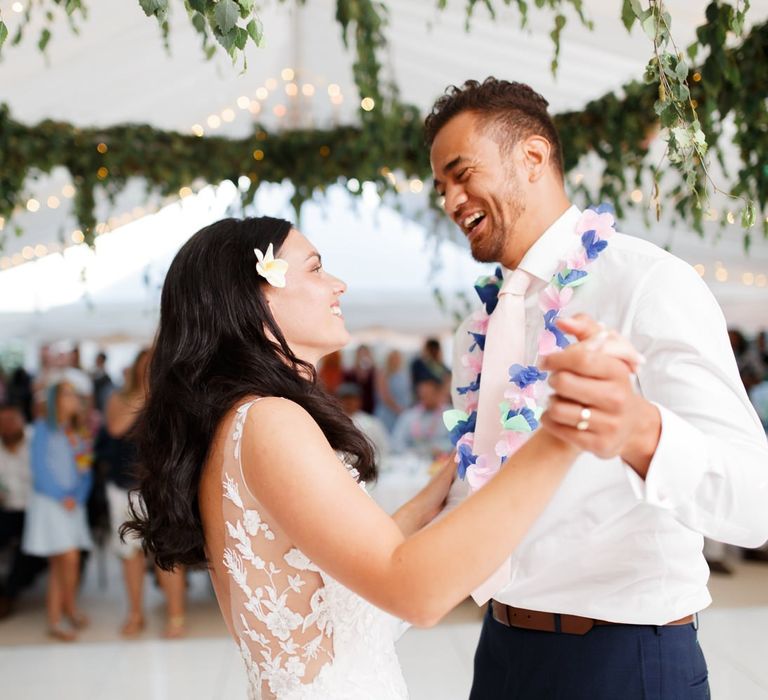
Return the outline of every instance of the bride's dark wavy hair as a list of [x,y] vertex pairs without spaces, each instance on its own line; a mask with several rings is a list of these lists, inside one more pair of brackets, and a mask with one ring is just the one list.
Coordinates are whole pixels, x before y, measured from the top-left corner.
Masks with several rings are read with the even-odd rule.
[[293,226],[289,221],[268,217],[223,220],[201,229],[179,250],[167,273],[161,296],[160,324],[149,368],[149,394],[131,436],[138,448],[139,491],[144,505],[131,509],[131,519],[121,527],[121,535],[132,533],[142,537],[145,549],[153,553],[160,568],[206,564],[203,530],[198,505],[199,479],[220,422],[236,403],[250,396],[279,396],[293,401],[304,408],[317,423],[333,448],[348,454],[364,480],[376,477],[372,446],[342,411],[339,403],[318,385],[314,367],[294,356],[271,313],[263,291],[267,282],[256,273],[255,247],[265,252],[271,243],[277,254]]

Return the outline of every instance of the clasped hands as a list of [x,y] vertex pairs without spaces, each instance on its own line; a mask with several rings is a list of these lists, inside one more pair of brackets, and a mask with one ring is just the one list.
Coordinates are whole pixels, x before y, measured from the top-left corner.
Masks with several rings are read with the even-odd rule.
[[580,341],[559,352],[543,357],[540,368],[550,373],[549,382],[554,392],[542,417],[542,425],[554,435],[580,449],[591,452],[602,458],[620,457],[644,479],[657,446],[661,430],[661,418],[657,408],[634,391],[631,377],[644,360],[628,341],[614,332],[609,331],[586,315],[581,314],[557,321],[560,328]]

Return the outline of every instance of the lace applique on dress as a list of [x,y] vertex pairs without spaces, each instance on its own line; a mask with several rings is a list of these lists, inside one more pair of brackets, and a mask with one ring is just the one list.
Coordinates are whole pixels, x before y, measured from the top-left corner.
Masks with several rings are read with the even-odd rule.
[[[231,623],[238,636],[241,654],[245,662],[251,699],[276,698],[281,700],[362,699],[402,700],[407,694],[394,651],[394,642],[402,630],[399,621],[371,605],[325,574],[288,540],[287,536],[265,518],[256,498],[248,489],[242,472],[240,447],[247,413],[253,401],[237,408],[232,435],[234,463],[225,458],[222,486],[226,537],[221,559],[230,581]],[[357,472],[347,464],[350,475],[358,480]]]
[[[267,541],[275,541],[275,535],[256,510],[245,507],[239,493],[239,485],[226,473],[224,479],[224,495],[238,510],[241,516],[234,524],[227,519],[226,526],[229,537],[234,546],[224,548],[223,562],[230,576],[245,598],[244,611],[239,614],[241,634],[249,639],[258,650],[261,659],[255,663],[249,648],[247,662],[259,683],[266,683],[271,691],[278,696],[298,686],[305,674],[307,661],[322,657],[333,660],[332,650],[322,647],[323,640],[332,636],[332,626],[326,608],[322,588],[315,589],[309,600],[310,613],[304,616],[292,608],[288,598],[291,592],[300,596],[306,583],[301,571],[319,572],[299,550],[292,548],[282,556],[283,562],[280,566],[271,561],[267,562],[253,551],[254,545],[260,537]],[[312,629],[309,640],[302,633],[302,639],[293,638],[297,629],[304,633]]]

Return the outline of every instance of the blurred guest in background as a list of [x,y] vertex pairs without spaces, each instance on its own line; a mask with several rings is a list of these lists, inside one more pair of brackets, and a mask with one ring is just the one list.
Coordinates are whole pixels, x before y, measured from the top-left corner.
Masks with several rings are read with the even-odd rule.
[[344,376],[341,351],[336,351],[323,358],[319,364],[317,373],[319,382],[326,390],[329,394],[336,394],[338,388],[344,380]]
[[[48,557],[50,569],[47,596],[47,610],[49,634],[59,640],[70,641],[76,638],[76,631],[87,625],[87,617],[78,610],[76,601],[80,569],[80,550],[90,550],[92,542],[87,523],[84,505],[90,490],[92,478],[91,468],[92,456],[90,439],[83,429],[82,406],[74,387],[65,381],[54,385],[47,391],[47,417],[35,420],[30,457],[33,481],[33,490],[28,507],[23,536],[22,548],[25,553],[37,556]],[[69,623],[68,627],[63,624],[63,616]]]
[[396,421],[392,437],[392,448],[394,453],[413,452],[431,460],[451,452],[452,445],[448,431],[443,422],[442,413],[449,408],[445,386],[442,380],[431,377],[423,380],[416,385],[417,404],[403,412]]
[[421,354],[412,361],[411,366],[411,383],[414,390],[423,380],[430,379],[443,382],[450,373],[450,371],[443,361],[442,350],[439,341],[435,338],[430,338],[425,341]]
[[[760,410],[755,402],[754,389],[758,387],[764,376],[765,370],[763,363],[756,346],[751,346],[743,332],[739,329],[731,328],[727,331],[729,339],[736,361],[741,380],[760,416]],[[711,573],[715,574],[730,575],[734,572],[729,562],[732,554],[738,548],[705,538],[703,551]],[[749,559],[756,558],[762,560],[764,556],[763,550],[745,550],[743,552],[745,558]]]
[[750,399],[768,435],[768,377],[752,388],[749,393]]
[[370,348],[366,345],[361,345],[356,349],[354,364],[352,368],[344,371],[344,381],[357,384],[361,388],[362,406],[362,410],[370,414],[375,413],[375,394],[376,374],[373,355]]
[[376,382],[376,409],[375,414],[383,423],[389,432],[393,430],[397,417],[407,408],[411,405],[412,391],[408,374],[404,368],[403,356],[399,350],[392,350],[387,354],[383,370],[377,373]]
[[[768,376],[750,389],[749,396],[751,401],[762,423],[767,435],[768,435]],[[768,543],[760,548],[743,550],[743,558],[747,560],[768,563]]]
[[[126,637],[134,637],[144,629],[143,595],[146,561],[141,540],[128,535],[123,542],[117,530],[129,516],[129,503],[137,504],[138,495],[131,491],[138,486],[136,475],[136,449],[130,437],[130,431],[144,405],[147,394],[147,371],[151,355],[148,348],[140,351],[126,375],[126,384],[122,389],[113,393],[107,402],[105,410],[105,423],[99,435],[97,446],[97,460],[107,463],[107,492],[112,530],[112,547],[122,562],[124,581],[128,597],[128,611],[120,633]],[[169,573],[157,568],[156,573],[167,602],[166,638],[179,638],[185,634],[185,571],[180,567]]]
[[108,399],[114,388],[113,382],[106,370],[107,355],[103,352],[99,352],[96,358],[95,368],[92,374],[94,404],[96,409],[103,414]]
[[19,408],[8,405],[0,406],[0,550],[8,549],[9,561],[8,574],[5,580],[0,582],[0,620],[9,614],[13,603],[21,588],[28,584],[41,567],[39,559],[25,555],[21,550],[21,542],[24,526],[25,513],[31,489],[31,477],[29,443],[25,429],[24,416]]
[[762,330],[756,336],[754,346],[755,355],[761,366],[761,381],[767,379],[768,379],[768,331]]
[[362,411],[362,391],[358,385],[350,382],[345,382],[337,389],[337,394],[345,414],[349,416],[355,425],[373,444],[377,463],[380,463],[381,458],[387,455],[390,451],[389,436],[386,428],[382,422],[374,416]]
[[751,346],[742,332],[737,329],[729,329],[728,334],[731,345],[737,364],[740,376],[747,392],[756,384],[762,381],[764,377],[764,369],[761,361],[758,356],[756,349]]
[[20,407],[25,418],[25,423],[31,423],[33,419],[33,401],[32,378],[23,367],[18,367],[12,371],[6,389],[6,403]]

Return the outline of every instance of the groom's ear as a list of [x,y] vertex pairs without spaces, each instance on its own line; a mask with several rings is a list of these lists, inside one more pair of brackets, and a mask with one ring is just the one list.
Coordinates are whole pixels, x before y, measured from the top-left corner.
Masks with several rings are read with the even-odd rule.
[[537,181],[549,171],[551,165],[550,160],[552,147],[547,139],[539,135],[533,134],[521,140],[520,145],[520,150],[522,158],[523,172],[526,174],[528,181],[532,183]]

